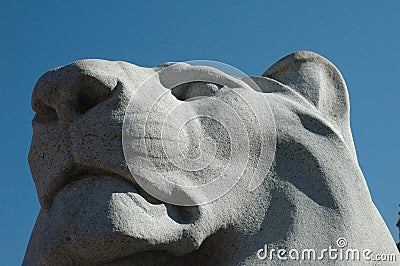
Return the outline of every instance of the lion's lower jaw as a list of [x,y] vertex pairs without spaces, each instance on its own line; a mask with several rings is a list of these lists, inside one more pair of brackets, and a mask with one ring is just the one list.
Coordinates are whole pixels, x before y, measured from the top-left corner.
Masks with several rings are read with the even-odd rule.
[[[214,230],[198,230],[199,226],[204,228],[213,224],[209,222],[202,223],[198,207],[189,207],[185,213],[179,213],[174,206],[162,203],[151,203],[137,193],[135,189],[127,182],[110,177],[102,177],[100,178],[88,178],[77,181],[67,187],[60,192],[49,210],[42,209],[37,224],[41,224],[34,233],[37,241],[35,256],[36,264],[41,265],[95,264],[109,262],[133,256],[139,253],[153,251],[161,251],[171,257],[178,256],[184,256],[196,250],[207,236],[205,232],[210,232]],[[182,207],[178,207],[181,212]]]

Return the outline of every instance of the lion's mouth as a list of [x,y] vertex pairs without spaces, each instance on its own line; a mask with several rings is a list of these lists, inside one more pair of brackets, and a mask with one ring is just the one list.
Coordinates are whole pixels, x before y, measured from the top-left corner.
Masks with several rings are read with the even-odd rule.
[[116,191],[114,192],[132,193],[143,199],[142,204],[146,204],[147,206],[156,205],[164,205],[166,208],[171,219],[182,224],[187,224],[192,222],[198,218],[199,214],[198,208],[194,207],[190,207],[176,206],[159,200],[148,193],[138,184],[132,176],[123,176],[107,171],[97,171],[86,169],[74,170],[74,174],[67,175],[63,180],[63,184],[48,194],[52,196],[50,208],[58,201],[72,190],[76,190],[83,182],[90,186],[101,182],[106,179],[109,180],[114,180],[114,183],[125,183],[123,191]]
[[[198,221],[200,213],[198,207],[179,207],[159,201],[147,193],[138,185],[112,173],[93,171],[89,171],[71,176],[54,197],[53,203],[47,215],[47,223],[51,232],[58,237],[49,240],[48,247],[60,246],[73,257],[82,257],[83,261],[95,261],[100,262],[111,261],[151,250],[166,250],[170,253],[179,256],[187,254],[198,248],[198,243],[185,238],[182,234],[182,230],[192,228]],[[158,227],[166,229],[161,235],[153,233],[153,229]],[[173,242],[180,243],[184,246],[171,245],[171,235],[175,236]],[[93,257],[92,254],[102,254]]]
[[115,173],[90,169],[80,168],[76,168],[69,172],[60,176],[57,180],[57,185],[48,188],[48,192],[47,193],[48,197],[47,204],[48,209],[52,207],[53,205],[58,199],[64,190],[69,189],[73,189],[76,185],[80,183],[84,180],[93,180],[93,183],[96,179],[100,179],[106,177],[110,177],[116,180],[120,180],[126,182],[134,193],[138,194],[151,204],[159,204],[163,203],[149,194],[136,183],[133,177],[124,177]]

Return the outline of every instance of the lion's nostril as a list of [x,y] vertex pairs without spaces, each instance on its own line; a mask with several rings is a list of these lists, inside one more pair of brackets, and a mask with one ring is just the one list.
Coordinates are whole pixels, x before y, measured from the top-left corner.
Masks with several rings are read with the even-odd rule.
[[115,84],[119,84],[117,81],[101,75],[88,74],[85,69],[72,64],[61,68],[50,71],[41,77],[35,87],[32,97],[32,107],[39,117],[48,120],[52,120],[59,119],[60,122],[68,124],[76,117],[86,112],[93,107],[109,98],[116,87]]
[[114,88],[110,88],[96,78],[90,76],[86,76],[77,81],[78,90],[75,105],[76,111],[81,114],[84,113],[98,104],[109,98],[112,93]]
[[42,119],[49,121],[57,120],[58,118],[56,110],[50,106],[46,104],[41,101],[32,102],[33,108],[39,118]]

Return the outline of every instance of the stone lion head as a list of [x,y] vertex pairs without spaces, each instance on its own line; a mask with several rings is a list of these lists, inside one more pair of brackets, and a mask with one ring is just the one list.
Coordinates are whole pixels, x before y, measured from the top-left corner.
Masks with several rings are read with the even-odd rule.
[[[24,259],[24,265],[251,265],[265,263],[273,265],[282,263],[277,257],[262,262],[260,255],[265,249],[311,249],[320,250],[333,246],[339,238],[346,239],[349,247],[360,249],[369,249],[376,253],[396,253],[396,247],[387,228],[372,201],[365,180],[358,164],[350,128],[348,92],[343,78],[334,65],[320,55],[306,51],[300,51],[283,58],[273,65],[262,75],[239,79],[212,68],[203,69],[211,80],[172,85],[173,73],[159,71],[175,65],[174,74],[193,66],[182,64],[165,64],[152,68],[139,67],[130,63],[99,60],[83,60],[49,71],[40,78],[33,91],[32,106],[36,113],[32,123],[34,129],[29,160],[41,207]],[[156,172],[166,174],[171,181],[188,185],[198,185],[214,178],[229,164],[235,169],[225,176],[226,180],[240,171],[240,179],[219,197],[199,204],[177,204],[162,197],[157,197],[134,176],[133,171],[146,180],[152,175],[138,159],[147,150]],[[192,120],[183,127],[171,118],[164,134],[170,134],[178,148],[171,150],[185,153],[191,158],[212,154],[212,167],[195,171],[180,168],[170,161],[172,157],[163,156],[163,145],[169,141],[156,127],[164,121],[168,108],[180,104],[185,107],[171,117],[211,111],[229,121],[224,124],[203,119]],[[138,91],[150,76],[155,77],[157,84],[165,85],[164,98],[150,113],[144,103],[153,97],[152,85]],[[153,177],[152,181],[155,188],[172,197],[181,193],[194,200],[203,196],[202,192],[185,194],[181,191],[161,185]],[[126,143],[137,157],[127,158],[123,139],[125,122],[129,124],[130,139]],[[266,156],[267,168],[260,168],[261,148],[273,151],[272,156]],[[218,101],[234,106],[242,124],[224,108],[218,105]],[[241,130],[248,135],[249,142],[232,147],[231,142],[240,138]],[[234,150],[246,149],[246,160],[231,158]],[[205,136],[213,141],[213,145],[201,147],[198,143]],[[219,100],[207,108],[195,104],[211,99]],[[139,131],[144,123],[143,116],[147,119],[146,135],[140,135]],[[263,107],[268,104],[267,112],[255,114],[252,110]],[[254,122],[256,118],[265,120],[267,127],[261,127]],[[243,102],[236,92],[246,95],[252,100]],[[146,150],[138,148],[145,139]],[[249,80],[260,90],[247,85]],[[248,188],[257,179],[258,186]],[[216,186],[215,193],[225,188]],[[235,127],[231,134],[226,127]],[[127,109],[134,115],[127,116]]]

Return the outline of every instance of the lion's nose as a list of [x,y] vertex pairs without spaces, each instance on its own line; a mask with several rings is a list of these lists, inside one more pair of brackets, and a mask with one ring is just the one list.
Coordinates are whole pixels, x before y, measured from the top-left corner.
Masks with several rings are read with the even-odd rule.
[[117,79],[102,75],[105,69],[99,66],[99,62],[92,60],[82,60],[63,67],[52,70],[43,75],[39,80],[34,89],[32,97],[32,107],[39,117],[43,119],[58,119],[61,125],[68,125],[77,117],[84,113],[89,109],[108,98],[111,94],[117,83]]

